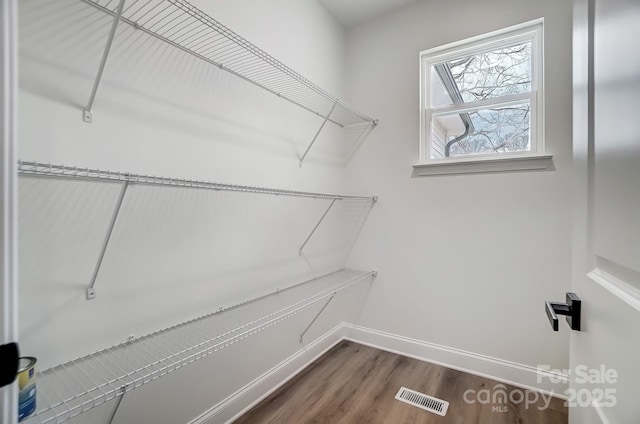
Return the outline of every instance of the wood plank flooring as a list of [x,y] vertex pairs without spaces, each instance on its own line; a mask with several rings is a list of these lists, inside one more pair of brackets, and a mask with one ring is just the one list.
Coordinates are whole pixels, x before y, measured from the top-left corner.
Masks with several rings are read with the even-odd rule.
[[[506,385],[507,399],[504,403],[497,398],[496,403],[464,402],[464,393],[470,389],[476,391],[467,393],[466,399],[478,399],[478,392],[482,401],[489,392],[491,400],[500,386],[499,382],[371,348],[344,340],[251,410],[237,420],[233,424],[292,424],[315,423],[342,424],[474,424],[566,424],[568,420],[567,410],[560,399],[552,398],[546,409],[542,395]],[[451,402],[445,418],[395,399],[396,394],[402,386]],[[520,402],[521,395],[534,400],[538,395],[538,402],[527,406],[525,402]]]

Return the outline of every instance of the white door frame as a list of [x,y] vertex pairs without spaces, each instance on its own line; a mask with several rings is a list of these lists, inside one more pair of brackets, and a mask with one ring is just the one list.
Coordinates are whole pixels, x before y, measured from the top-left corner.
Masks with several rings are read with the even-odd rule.
[[[0,0],[0,160],[0,330],[0,345],[18,341],[17,250],[17,96],[18,92],[17,87],[17,0]],[[0,424],[12,424],[17,422],[17,385],[15,384],[0,389]]]

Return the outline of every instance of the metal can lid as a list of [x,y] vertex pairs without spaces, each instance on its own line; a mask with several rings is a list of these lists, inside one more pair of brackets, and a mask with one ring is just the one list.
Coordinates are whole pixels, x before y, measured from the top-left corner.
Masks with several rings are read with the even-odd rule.
[[34,357],[20,357],[19,360],[19,368],[18,373],[20,373],[36,365],[37,359]]

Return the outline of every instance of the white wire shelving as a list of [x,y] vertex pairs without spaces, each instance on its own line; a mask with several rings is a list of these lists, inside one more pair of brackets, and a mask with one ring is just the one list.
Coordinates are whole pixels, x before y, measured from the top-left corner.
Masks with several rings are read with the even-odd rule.
[[342,127],[363,126],[368,129],[365,134],[377,125],[377,120],[367,116],[323,89],[185,0],[81,0],[86,3],[114,17],[114,19],[103,56],[89,101],[84,113],[84,121],[92,122],[92,107],[118,23],[122,22],[142,31],[206,62],[238,77],[298,106],[322,118],[323,122],[305,152],[300,158],[301,165],[327,121]]
[[98,169],[83,167],[49,164],[19,160],[18,165],[18,175],[36,177],[97,181],[120,184],[121,188],[91,278],[86,290],[86,298],[90,300],[96,297],[96,282],[124,201],[128,189],[131,184],[146,185],[158,185],[176,188],[184,188],[262,194],[297,197],[327,200],[331,201],[329,205],[298,250],[299,255],[303,255],[303,250],[333,207],[336,202],[347,200],[353,201],[368,202],[372,205],[378,201],[378,196],[360,196],[288,190],[251,186],[219,183],[200,180],[186,179]]
[[362,271],[350,269],[344,269],[288,287],[145,336],[97,352],[38,373],[37,378],[37,408],[35,413],[23,422],[29,424],[62,423],[97,406],[116,398],[120,401],[124,394],[195,361],[216,352],[325,302],[359,282],[373,279],[378,274],[374,271]]
[[377,196],[360,196],[287,190],[254,186],[237,185],[181,178],[177,178],[118,171],[103,170],[95,168],[72,166],[20,160],[18,164],[18,174],[25,175],[48,177],[91,180],[146,185],[160,185],[181,188],[189,188],[239,192],[313,198],[317,199],[344,200],[355,200],[371,202],[377,201]]

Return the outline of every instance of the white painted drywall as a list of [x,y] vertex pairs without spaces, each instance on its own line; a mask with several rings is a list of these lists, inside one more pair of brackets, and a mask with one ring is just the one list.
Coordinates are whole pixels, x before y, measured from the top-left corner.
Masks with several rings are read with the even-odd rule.
[[[143,335],[339,267],[370,208],[365,205],[339,201],[300,257],[297,250],[328,205],[330,201],[225,192],[133,186],[129,189],[96,285],[97,299],[85,301],[86,290],[119,190],[118,185],[20,177],[20,340],[23,354],[38,357],[40,370],[124,341],[130,335]],[[111,22],[109,17],[77,0],[23,0],[20,5],[20,159],[230,183],[325,192],[345,191],[341,133],[328,125],[300,170],[297,160],[323,120],[124,25],[119,28],[94,107],[94,124],[83,123],[82,117]],[[297,338],[320,307],[310,309],[294,319],[126,395],[114,423],[148,422],[173,424],[190,421],[304,346]],[[276,0],[266,2],[250,1],[197,0],[193,3],[340,98],[343,93],[344,42],[342,29],[316,1]],[[305,338],[305,344],[345,320],[353,320],[358,308],[349,295],[340,296],[327,310]],[[104,423],[112,404],[80,417],[77,422]]]
[[341,0],[318,0],[335,18],[344,28],[350,28],[360,24],[377,16],[386,14],[393,10],[417,1],[418,0],[351,0],[347,1]]
[[[568,357],[568,328],[563,322],[559,333],[552,332],[544,312],[544,300],[562,300],[570,285],[571,237],[570,213],[571,149],[571,40],[572,2],[512,0],[487,0],[472,2],[461,0],[436,0],[419,2],[346,32],[347,95],[355,103],[368,105],[369,113],[380,118],[380,124],[347,168],[353,191],[377,192],[382,197],[355,246],[350,266],[375,266],[380,273],[358,325],[531,366],[548,364],[555,368],[566,368]],[[554,156],[555,171],[412,178],[412,166],[419,161],[419,51],[435,47],[541,17],[545,18],[546,147]]]

